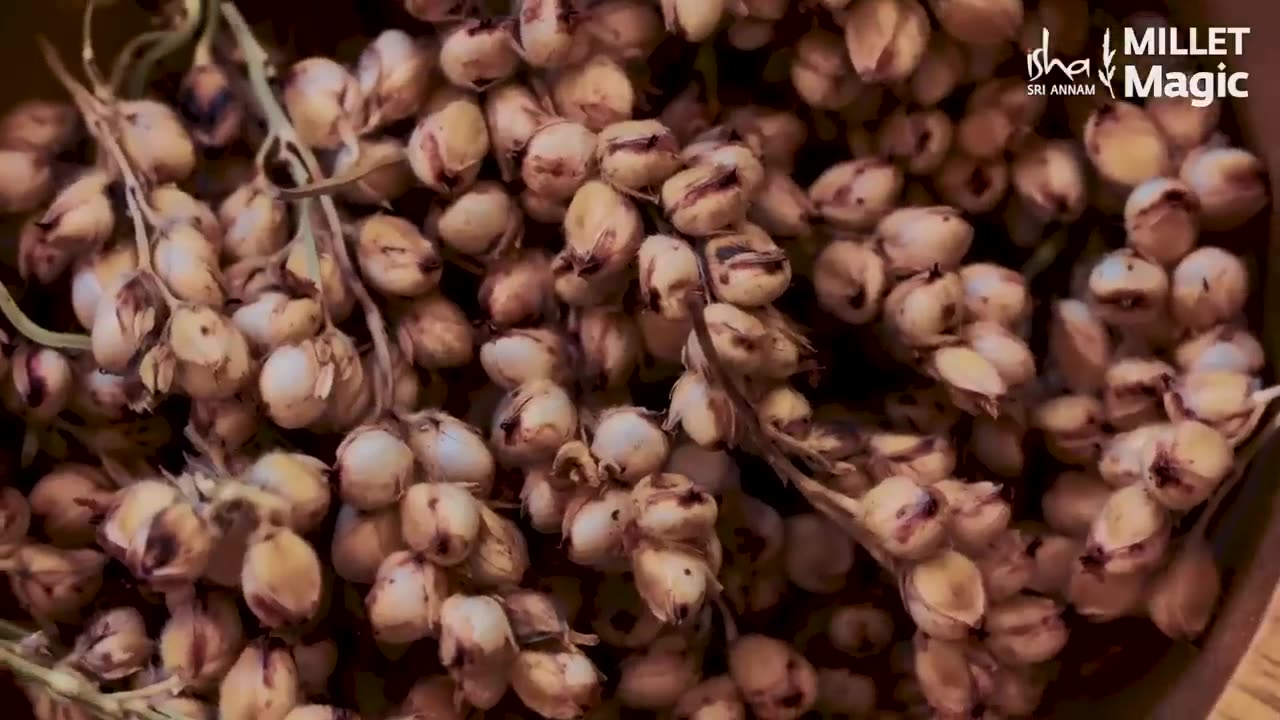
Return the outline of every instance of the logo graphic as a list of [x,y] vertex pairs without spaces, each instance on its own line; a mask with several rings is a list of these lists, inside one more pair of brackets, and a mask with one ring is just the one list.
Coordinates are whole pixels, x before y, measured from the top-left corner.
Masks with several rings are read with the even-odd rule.
[[[1124,64],[1122,71],[1117,61],[1118,50],[1112,45],[1112,29],[1104,30],[1099,67],[1095,76],[1093,62],[1087,58],[1064,61],[1052,55],[1049,30],[1042,27],[1041,45],[1027,52],[1028,95],[1097,95],[1099,84],[1113,100],[1169,97],[1190,99],[1193,106],[1204,107],[1219,99],[1247,97],[1248,72],[1229,72],[1225,62],[1205,63],[1213,68],[1195,72],[1185,72],[1184,64],[1165,65],[1175,58],[1190,57],[1222,57],[1243,54],[1243,38],[1251,33],[1249,28],[1226,27],[1202,29],[1183,29],[1168,27],[1149,27],[1139,30],[1123,27]],[[1138,61],[1153,57],[1153,62]]]
[[1113,100],[1116,100],[1116,94],[1112,84],[1116,69],[1114,62],[1117,52],[1111,48],[1110,43],[1111,33],[1109,28],[1104,31],[1102,48],[1103,52],[1102,59],[1102,68],[1099,69],[1098,74],[1099,80],[1107,90]]

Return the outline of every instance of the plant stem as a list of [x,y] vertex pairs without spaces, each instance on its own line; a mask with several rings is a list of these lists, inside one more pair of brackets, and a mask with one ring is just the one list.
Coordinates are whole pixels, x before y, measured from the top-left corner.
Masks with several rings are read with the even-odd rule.
[[[200,24],[202,0],[183,0],[184,16],[176,28],[162,34],[157,41],[139,60],[130,76],[127,97],[139,97],[144,93],[153,67],[158,62],[188,42],[195,34]],[[217,0],[208,0],[213,3]]]
[[18,333],[35,343],[46,347],[80,351],[85,351],[91,349],[91,338],[86,335],[54,332],[43,328],[30,319],[17,304],[6,286],[0,283],[0,311]]
[[129,716],[141,720],[189,720],[183,717],[159,711],[144,704],[136,703],[129,697],[118,697],[112,694],[101,692],[94,683],[78,672],[67,668],[48,668],[24,657],[8,643],[0,643],[0,666],[6,667],[22,680],[41,687],[47,692],[61,700],[74,703],[95,716],[107,720],[121,720]]
[[[242,52],[255,98],[266,118],[270,133],[280,145],[280,154],[298,160],[301,164],[289,163],[295,185],[306,185],[324,179],[319,164],[311,150],[300,141],[296,131],[269,84],[267,76],[268,56],[233,3],[223,2],[222,11]],[[356,273],[349,254],[337,209],[331,197],[321,196],[318,201],[332,234],[331,250],[346,282],[361,305],[382,372],[376,380],[374,389],[376,415],[381,414],[392,392],[393,372],[390,341],[381,312]]]

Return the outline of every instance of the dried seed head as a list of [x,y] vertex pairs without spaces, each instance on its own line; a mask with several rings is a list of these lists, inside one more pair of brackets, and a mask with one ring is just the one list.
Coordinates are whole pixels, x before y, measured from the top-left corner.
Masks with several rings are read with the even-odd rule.
[[401,140],[391,137],[377,138],[361,138],[356,146],[345,146],[338,151],[334,158],[333,176],[343,176],[356,171],[358,165],[376,168],[363,175],[359,180],[343,186],[338,192],[342,198],[355,205],[383,206],[405,194],[414,182],[413,172],[405,160],[405,146]]
[[1108,253],[1095,265],[1088,279],[1089,298],[1103,321],[1124,327],[1147,323],[1158,317],[1170,295],[1170,278],[1162,267],[1139,256],[1131,249],[1126,248]]
[[[428,80],[434,70],[437,59],[435,50],[425,41],[417,39],[398,29],[386,29],[365,47],[356,63],[355,78],[369,114],[367,125],[377,127],[392,123],[413,116],[423,104],[431,86]],[[444,53],[442,48],[439,60],[444,69]],[[359,131],[366,128],[354,127]]]
[[516,83],[506,83],[487,90],[484,99],[484,110],[493,148],[504,180],[510,180],[514,175],[513,160],[525,147],[537,130],[555,119],[549,109],[526,86]]
[[785,237],[807,236],[811,230],[810,220],[816,215],[816,210],[810,201],[807,193],[791,176],[776,168],[767,168],[763,183],[748,213],[748,218],[770,234]]
[[549,468],[532,468],[525,471],[520,493],[521,508],[531,527],[537,532],[545,534],[559,534],[562,530],[571,498],[570,490],[557,487],[560,483]]
[[1194,102],[1192,98],[1170,97],[1153,98],[1144,104],[1144,108],[1152,119],[1160,128],[1178,155],[1188,152],[1206,143],[1214,131],[1218,128],[1222,111],[1221,107],[1211,103],[1201,106]]
[[941,166],[935,176],[935,186],[942,201],[973,214],[983,214],[993,211],[1004,198],[1008,191],[1010,179],[1008,164],[1001,159],[989,160],[978,160],[962,154],[953,154]]
[[641,301],[649,310],[669,319],[678,320],[688,318],[692,293],[700,290],[701,272],[698,256],[689,243],[677,237],[666,235],[651,235],[644,239],[639,248],[637,273],[639,277]]
[[685,638],[674,634],[667,634],[660,637],[649,646],[631,653],[623,658],[619,667],[620,674],[616,694],[623,707],[641,710],[660,711],[674,706],[681,696],[696,685],[701,676],[701,670],[696,653],[691,651]]
[[944,716],[971,717],[979,713],[982,691],[978,681],[980,670],[976,665],[976,647],[963,639],[945,639],[932,637],[923,632],[917,632],[911,644],[913,652],[910,659],[912,677],[895,687],[895,695],[910,706],[924,705],[931,712]]
[[1034,424],[1045,433],[1046,444],[1052,456],[1067,464],[1087,465],[1097,460],[1104,435],[1102,425],[1105,419],[1105,410],[1100,400],[1089,395],[1077,394],[1058,396],[1041,402],[1035,409]]
[[1223,371],[1253,375],[1261,371],[1265,363],[1264,351],[1258,338],[1246,329],[1232,324],[1221,324],[1194,335],[1177,346],[1174,355],[1178,368],[1189,375],[1198,371]]
[[963,81],[966,61],[963,50],[960,45],[943,33],[932,33],[924,54],[912,75],[906,82],[905,92],[907,97],[923,107],[932,107],[950,96]]
[[824,247],[814,261],[813,283],[818,300],[823,309],[849,324],[865,324],[877,317],[888,282],[884,260],[869,242],[852,239],[834,239]]
[[1089,473],[1071,470],[1060,473],[1050,484],[1041,501],[1042,513],[1047,524],[1056,532],[1069,536],[1083,538],[1111,496],[1112,488]]
[[619,309],[605,306],[585,308],[576,318],[577,360],[581,385],[586,389],[611,389],[620,387],[629,380],[640,360],[642,352],[642,339],[640,329],[632,317]]
[[954,129],[951,121],[946,114],[938,110],[927,110],[911,111],[901,109],[888,115],[877,130],[876,143],[880,155],[903,164],[906,172],[912,175],[929,175],[941,166],[951,146]]
[[903,476],[911,479],[919,485],[929,485],[951,476],[955,469],[957,460],[955,448],[947,435],[921,435],[910,433],[886,432],[875,432],[868,437],[869,468],[877,480]]
[[677,35],[690,42],[701,42],[715,33],[729,5],[725,0],[713,0],[701,2],[694,0],[662,0],[661,5],[662,15],[667,32]]
[[717,299],[742,307],[759,307],[767,305],[777,299],[789,286],[792,274],[791,265],[785,253],[760,226],[746,223],[737,232],[717,236],[708,240],[703,249],[710,284]]
[[100,612],[91,618],[77,637],[73,651],[79,668],[92,676],[104,681],[117,680],[127,677],[142,669],[154,650],[153,644],[147,633],[144,620],[138,610],[132,607],[119,607]]
[[948,271],[956,269],[972,244],[974,232],[973,227],[962,218],[959,210],[945,206],[899,208],[889,213],[877,225],[880,248],[885,257],[889,274],[894,277],[904,277],[935,269]]
[[[769,333],[763,322],[754,316],[728,303],[720,302],[707,305],[702,310],[711,342],[721,362],[728,371],[745,375],[758,371],[765,358],[764,354]],[[686,368],[697,371],[706,366],[707,361],[702,347],[695,333],[690,333],[684,353],[683,361]]]
[[774,38],[774,22],[749,17],[736,18],[726,31],[726,36],[731,46],[741,51],[755,51],[767,46]]
[[364,599],[364,605],[376,638],[379,642],[399,644],[412,642],[436,633],[441,627],[442,607],[451,590],[444,570],[409,551],[395,551],[388,555],[378,567],[372,587]]
[[130,539],[123,560],[133,576],[154,590],[163,591],[190,586],[204,574],[213,550],[214,532],[206,520],[189,503],[177,502],[161,509],[138,529]]
[[625,192],[644,193],[659,186],[680,168],[679,142],[672,131],[658,120],[623,120],[603,127],[599,132],[596,154],[601,177],[607,182]]
[[1066,536],[1046,533],[1034,537],[1029,547],[1034,568],[1026,587],[1027,591],[1040,593],[1057,598],[1063,598],[1072,572],[1072,567],[1083,552],[1084,544],[1083,540]]
[[232,315],[232,323],[258,349],[269,350],[302,342],[318,334],[323,325],[323,310],[317,297],[306,295],[294,295],[280,291],[270,290],[260,294],[252,301],[237,308]]
[[186,395],[194,399],[211,400],[229,399],[247,384],[255,367],[247,337],[226,317],[209,307],[183,305],[174,309],[168,329],[168,342],[177,363],[176,381]]
[[926,361],[926,371],[945,386],[952,403],[965,412],[975,415],[985,414],[994,417],[1000,413],[999,406],[1008,391],[1008,387],[996,366],[972,348],[962,345],[947,345],[933,352]]
[[480,347],[479,361],[492,382],[507,391],[527,382],[544,379],[563,384],[571,381],[573,377],[567,340],[558,330],[547,328],[516,328],[493,337]]
[[1143,256],[1167,267],[1176,264],[1194,248],[1199,234],[1199,202],[1191,187],[1178,180],[1169,178],[1154,178],[1139,185],[1130,192],[1124,207],[1124,218],[1127,244]]
[[1174,511],[1190,510],[1210,497],[1230,472],[1234,463],[1232,445],[1224,435],[1209,425],[1189,419],[1175,422],[1164,432],[1149,438],[1141,448],[1141,455],[1143,486],[1154,499]]
[[423,676],[413,684],[399,708],[402,714],[410,716],[416,715],[444,720],[465,720],[466,711],[458,708],[455,698],[457,690],[456,684],[447,674]]
[[244,472],[243,482],[271,493],[285,500],[291,511],[290,527],[301,533],[310,532],[323,521],[330,505],[329,467],[319,460],[309,455],[279,451],[272,451],[261,456]]
[[87,330],[92,330],[98,308],[125,280],[137,267],[137,256],[133,243],[128,243],[109,248],[82,259],[74,271],[71,281],[71,304],[78,322]]
[[457,484],[467,487],[478,497],[486,497],[494,485],[495,461],[480,430],[442,411],[424,410],[407,418],[407,440],[423,470],[427,479],[433,482]]
[[927,347],[935,344],[939,336],[952,332],[963,321],[964,287],[959,275],[954,272],[925,272],[910,277],[893,287],[884,301],[885,321],[898,339],[912,347]]
[[1008,387],[1015,388],[1029,384],[1036,379],[1036,363],[1035,358],[1026,340],[1003,325],[987,321],[978,321],[966,325],[963,329],[961,335],[971,348],[990,362],[996,369]]
[[983,621],[987,608],[987,599],[983,584],[983,575],[973,561],[953,550],[945,550],[932,558],[914,565],[906,571],[901,580],[901,593],[908,611],[919,629],[931,636],[941,639],[963,639]]
[[282,720],[302,699],[297,667],[288,649],[283,646],[278,646],[266,638],[261,638],[246,646],[221,682],[218,695],[218,717],[227,720]]
[[914,0],[872,0],[860,2],[849,7],[843,19],[846,48],[856,73],[866,82],[890,82],[904,80],[914,72],[924,55],[931,35],[928,13],[922,5]]
[[1265,208],[1269,201],[1267,173],[1262,161],[1255,155],[1244,149],[1228,147],[1219,148],[1205,147],[1191,152],[1180,167],[1179,178],[1190,187],[1199,204],[1201,222],[1208,230],[1223,231],[1238,228]]
[[665,623],[682,624],[698,615],[709,593],[714,592],[717,586],[713,569],[709,567],[705,559],[692,551],[676,546],[667,546],[643,540],[629,553],[637,590],[654,616]]
[[599,469],[605,479],[631,485],[662,468],[669,452],[669,441],[656,417],[642,408],[626,406],[607,409],[599,418],[590,445],[591,455],[599,462]]
[[165,103],[147,99],[120,101],[117,110],[121,122],[119,128],[121,147],[139,172],[157,183],[179,182],[189,177],[195,169],[197,158],[195,145],[177,113]]
[[233,261],[270,255],[281,249],[288,240],[288,219],[283,202],[270,195],[260,178],[244,184],[228,195],[218,209],[218,217],[225,230],[223,238],[223,254]]
[[717,516],[717,503],[711,495],[695,487],[689,478],[672,473],[656,473],[641,480],[632,491],[631,495],[634,506],[634,526],[646,538],[657,541],[695,542],[713,535]]
[[394,506],[366,512],[344,504],[339,510],[332,538],[329,557],[337,576],[349,582],[361,584],[372,584],[379,566],[390,554],[406,548],[401,532],[400,508]]
[[800,99],[810,106],[820,110],[839,110],[854,102],[864,90],[864,85],[858,75],[852,72],[848,53],[841,36],[820,28],[813,28],[795,42],[790,68],[790,81]]
[[389,427],[378,425],[364,425],[346,434],[336,451],[334,469],[338,477],[340,498],[345,502],[361,510],[375,510],[395,504],[415,478],[414,455],[406,443]]
[[918,485],[912,478],[897,476],[884,479],[871,488],[862,498],[862,523],[890,555],[907,559],[931,556],[946,539],[945,506],[940,492]]
[[1169,147],[1158,127],[1141,107],[1125,102],[1110,102],[1102,105],[1090,115],[1084,129],[1084,143],[1086,154],[1103,180],[1127,188],[1136,186],[1152,178],[1166,174],[1171,165]]
[[809,128],[795,113],[753,105],[735,107],[727,112],[726,118],[728,125],[733,129],[752,147],[759,149],[762,162],[769,168],[784,172],[790,172],[794,163],[795,156],[808,137]]
[[27,99],[14,106],[0,118],[0,148],[25,151],[45,156],[55,156],[71,144],[77,134],[79,118],[74,108],[69,103],[38,99]]
[[1098,471],[1100,478],[1115,489],[1142,482],[1146,474],[1144,459],[1148,446],[1168,436],[1172,431],[1172,425],[1165,423],[1154,423],[1112,436],[1104,443],[1098,463]]
[[755,716],[775,720],[796,720],[813,707],[817,699],[817,673],[808,660],[795,649],[781,640],[757,634],[740,636],[730,647],[728,657],[729,674]]
[[307,541],[290,529],[277,527],[261,527],[251,538],[244,558],[241,579],[241,586],[246,603],[262,625],[273,628],[284,628],[300,625],[313,619],[320,609],[323,586],[321,565],[315,550]]
[[1221,248],[1207,246],[1196,249],[1181,259],[1171,273],[1169,296],[1172,316],[1179,324],[1193,330],[1202,330],[1224,322],[1234,322],[1242,312],[1249,293],[1249,273],[1240,257]]
[[676,382],[672,389],[668,418],[663,427],[670,431],[678,424],[689,438],[702,447],[708,449],[720,449],[724,444],[732,442],[735,434],[735,415],[731,402],[722,390],[711,384],[699,372],[687,371]]
[[179,493],[172,485],[156,480],[142,480],[117,491],[113,500],[97,530],[97,540],[99,545],[114,558],[123,562],[127,552],[136,537],[142,534],[161,511],[179,502]]
[[526,541],[518,525],[486,507],[480,506],[481,530],[473,550],[466,560],[465,573],[469,580],[478,587],[482,587],[502,590],[513,588],[519,584],[531,564]]
[[489,19],[468,19],[448,32],[444,37],[440,48],[439,63],[444,75],[453,85],[472,91],[481,91],[511,76],[519,68],[520,58],[514,47],[508,29],[501,24]]
[[328,58],[312,57],[293,64],[286,74],[284,81],[283,102],[302,142],[312,147],[331,150],[352,142],[366,124],[366,98],[359,81],[342,65]]
[[424,116],[415,128],[406,147],[410,166],[418,179],[429,188],[440,194],[452,196],[469,189],[475,184],[482,163],[491,147],[482,109],[474,99],[468,97],[455,100]]
[[951,535],[962,547],[979,548],[989,546],[1009,525],[1012,514],[1011,505],[1001,497],[1001,485],[985,481],[968,483],[961,481],[948,479],[937,482],[932,486],[943,494],[949,511],[948,524]]
[[1147,613],[1155,625],[1170,638],[1192,640],[1204,632],[1216,608],[1222,587],[1221,578],[1210,545],[1192,538],[1180,549],[1168,566],[1156,575],[1147,591],[1146,605]]
[[634,515],[634,505],[628,492],[616,489],[608,489],[603,494],[579,492],[571,501],[565,515],[562,533],[568,546],[567,555],[572,562],[589,567],[613,564],[619,558],[622,551],[624,532]]
[[23,610],[39,621],[56,622],[78,622],[82,620],[81,612],[97,594],[102,585],[102,571],[108,560],[107,556],[95,550],[87,549],[64,550],[50,545],[32,543],[19,547],[13,557],[15,569],[8,574],[10,587]]
[[838,606],[832,613],[828,622],[827,635],[832,645],[843,653],[855,657],[863,657],[878,654],[888,648],[893,638],[894,626],[893,617],[884,609],[868,604]]
[[845,587],[856,557],[853,541],[832,521],[817,513],[803,513],[786,518],[786,544],[783,560],[787,575],[792,584],[810,593],[827,594],[838,592]]
[[975,560],[982,575],[988,603],[1000,602],[1013,596],[1027,587],[1035,573],[1035,564],[1032,554],[1035,538],[1019,529],[1011,528],[996,535],[986,546],[976,549]]
[[429,226],[446,246],[465,255],[479,257],[496,255],[518,242],[523,230],[523,216],[515,201],[501,184],[490,181],[481,181],[453,200],[430,219]]
[[460,367],[470,363],[474,355],[472,326],[460,307],[439,292],[410,300],[401,307],[401,314],[398,320],[397,336],[402,352],[413,357],[416,365],[431,370]]
[[426,238],[412,223],[392,215],[380,213],[365,218],[361,223],[356,242],[356,258],[363,276],[373,289],[385,295],[416,297],[432,291],[438,286],[443,267],[443,260],[436,245]]
[[158,650],[162,666],[165,671],[180,678],[187,686],[195,688],[210,688],[232,667],[244,644],[243,628],[234,597],[220,591],[195,595],[170,608],[170,615],[158,637]]
[[746,710],[743,700],[735,684],[730,676],[726,674],[706,679],[685,691],[678,699],[673,709],[675,716],[692,720],[746,720]]
[[582,716],[585,711],[599,702],[601,691],[601,673],[586,655],[576,650],[547,651],[523,650],[517,655],[511,673],[512,688],[525,706],[542,717],[554,720],[573,720]]
[[807,398],[801,393],[788,385],[778,385],[767,391],[755,404],[758,420],[765,431],[789,438],[796,442],[804,442],[809,437],[813,415],[813,410]]
[[577,429],[578,419],[577,410],[570,395],[561,387],[549,380],[536,380],[524,384],[508,392],[499,405],[493,417],[490,440],[497,454],[504,462],[515,465],[522,465],[551,460],[560,446],[573,437]]
[[1104,381],[1103,401],[1108,423],[1118,430],[1129,430],[1150,422],[1155,422],[1163,418],[1161,399],[1167,384],[1167,379],[1173,376],[1174,370],[1170,365],[1158,359],[1146,357],[1131,357],[1118,360],[1107,370]]
[[518,650],[512,629],[500,603],[491,597],[456,594],[444,601],[441,610],[441,633],[439,643],[439,658],[458,684],[459,694],[469,703],[483,711],[495,706],[507,689],[510,669]]
[[643,60],[649,56],[662,40],[664,33],[663,19],[660,9],[640,0],[608,0],[592,7],[591,12],[581,19],[579,30],[591,38],[593,46],[621,61]]
[[521,164],[521,177],[528,190],[542,197],[559,200],[569,200],[597,169],[596,151],[598,140],[596,134],[583,124],[567,120],[546,121],[528,139]]
[[20,149],[0,149],[0,211],[8,213],[23,213],[33,211],[50,196],[53,190],[53,178],[52,167],[47,159],[33,151]]
[[[38,479],[27,495],[24,505],[29,502],[29,513],[38,517],[44,534],[54,544],[61,547],[82,547],[92,544],[95,536],[95,520],[111,505],[114,489],[108,477],[96,467],[75,463],[59,464]],[[4,536],[19,538],[26,535],[27,529],[19,516],[6,511]]]
[[[24,224],[19,234],[18,265],[20,277],[44,284],[52,283],[66,271],[74,261],[93,252],[109,239],[114,227],[115,215],[106,192],[108,177],[100,172],[90,170],[60,190],[43,214],[34,217]],[[1,160],[5,151],[0,151]]]
[[1022,0],[930,0],[930,7],[944,31],[963,43],[981,46],[995,45],[1016,39],[1023,24],[1024,16],[1024,6]]
[[604,182],[594,180],[586,183],[575,193],[567,209],[563,223],[565,246],[552,262],[556,293],[562,301],[574,305],[597,304],[591,301],[600,294],[600,287],[615,280],[618,273],[630,266],[644,237],[643,223],[638,210],[631,200]]
[[516,327],[540,320],[547,313],[552,301],[552,288],[553,282],[550,259],[545,252],[534,250],[522,250],[513,254],[497,259],[488,267],[479,291],[479,300],[492,325],[499,328]]
[[1076,613],[1092,622],[1106,622],[1133,614],[1141,605],[1149,576],[1144,573],[1130,573],[1124,574],[1099,571],[1096,564],[1082,556],[1073,561],[1065,592],[1066,597]]
[[1105,381],[1105,373],[1112,360],[1112,342],[1106,327],[1095,310],[1083,301],[1071,299],[1055,301],[1049,332],[1049,353],[1053,366],[1063,377],[1068,388],[1074,392],[1085,393],[1100,390]]
[[217,532],[216,552],[211,553],[205,573],[207,579],[220,586],[238,588],[241,583],[244,556],[253,533],[264,525],[286,525],[290,522],[291,508],[283,498],[253,486],[241,483],[222,483],[215,486],[207,503],[202,509],[202,514]]
[[1092,567],[1110,574],[1128,574],[1144,572],[1153,568],[1164,559],[1172,524],[1167,511],[1142,485],[1131,485],[1113,492],[1091,525],[1083,559]]
[[435,564],[445,566],[457,565],[465,560],[475,546],[481,531],[481,505],[464,486],[450,483],[428,482],[411,486],[400,501],[401,531],[408,546]]
[[667,216],[678,231],[686,235],[705,236],[715,234],[745,219],[750,203],[751,192],[745,179],[737,168],[713,164],[699,164],[677,173],[664,182],[661,189],[661,202]]
[[870,157],[837,163],[829,167],[809,186],[808,196],[816,211],[828,222],[840,228],[852,230],[868,230],[892,211],[903,187],[903,172],[887,160]]
[[52,420],[67,407],[75,385],[74,372],[66,356],[56,350],[23,344],[14,351],[11,361],[10,376],[1,390],[5,407],[30,421],[45,422]]
[[635,90],[623,67],[606,54],[596,54],[582,63],[566,69],[556,74],[550,88],[551,94],[559,114],[570,121],[581,123],[594,132],[602,132],[608,125],[631,119],[636,101]]
[[1084,168],[1076,146],[1068,141],[1045,141],[1034,144],[1018,153],[1010,166],[1013,187],[1031,215],[1045,222],[1075,220],[1083,211],[1087,202]]
[[157,277],[167,285],[177,299],[194,304],[221,308],[226,296],[217,262],[217,250],[195,227],[185,224],[170,227],[160,236],[153,249],[153,264]]
[[184,76],[177,97],[179,109],[192,130],[195,141],[205,148],[223,148],[235,141],[240,134],[245,112],[244,104],[235,96],[228,74],[222,67],[212,62],[205,61],[194,63]]
[[536,68],[549,68],[562,66],[572,61],[575,42],[575,30],[580,19],[578,13],[568,5],[557,0],[520,0],[514,37],[517,48],[525,62]]

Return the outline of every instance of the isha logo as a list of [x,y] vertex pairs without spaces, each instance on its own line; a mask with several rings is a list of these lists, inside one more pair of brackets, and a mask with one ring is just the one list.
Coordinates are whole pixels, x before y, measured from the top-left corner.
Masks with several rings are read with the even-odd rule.
[[[1092,63],[1088,58],[1066,62],[1051,56],[1050,35],[1048,29],[1042,29],[1042,45],[1027,53],[1028,95],[1096,95],[1097,89],[1093,81]],[[1105,30],[1103,40],[1102,66],[1097,73],[1097,78],[1114,100],[1116,96],[1112,83],[1115,73],[1114,59],[1117,53],[1110,46],[1110,30]],[[1054,72],[1064,77],[1066,81],[1044,82]]]

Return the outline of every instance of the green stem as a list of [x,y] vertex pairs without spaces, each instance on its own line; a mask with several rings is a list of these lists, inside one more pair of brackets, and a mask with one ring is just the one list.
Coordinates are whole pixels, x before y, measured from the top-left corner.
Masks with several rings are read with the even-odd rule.
[[215,1],[210,1],[205,10],[205,24],[195,48],[192,65],[210,64],[213,62],[213,44],[220,26],[221,13],[219,4]]
[[163,34],[139,60],[130,76],[127,97],[139,97],[144,93],[152,70],[155,64],[187,43],[195,34],[200,24],[202,1],[198,0],[183,0],[184,16],[178,27]]
[[0,644],[0,666],[6,667],[21,679],[41,687],[56,698],[76,704],[99,718],[106,720],[121,720],[129,716],[141,720],[188,720],[144,705],[125,704],[111,694],[103,693],[89,680],[79,673],[69,669],[57,668],[47,668],[22,656],[8,644]]
[[87,335],[53,332],[40,327],[23,312],[11,295],[7,287],[0,283],[0,311],[19,333],[36,344],[52,348],[82,351],[91,350],[91,339]]
[[[254,36],[248,24],[232,2],[222,2],[222,12],[241,50],[256,101],[267,121],[269,133],[279,141],[281,154],[287,157],[295,185],[302,186],[323,180],[324,176],[315,155],[299,138],[296,131],[270,86],[267,75],[269,56]],[[385,410],[385,401],[391,397],[394,374],[389,337],[380,311],[357,274],[349,254],[337,208],[331,197],[322,195],[319,199],[323,214],[332,234],[331,250],[345,281],[362,307],[382,373],[374,387],[376,415]]]

